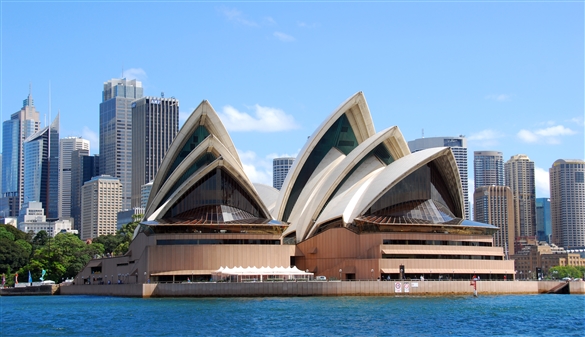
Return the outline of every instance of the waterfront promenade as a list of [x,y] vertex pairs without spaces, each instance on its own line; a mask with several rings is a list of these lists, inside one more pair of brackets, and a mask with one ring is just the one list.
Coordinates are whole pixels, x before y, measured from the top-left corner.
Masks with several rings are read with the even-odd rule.
[[[72,285],[61,287],[60,295],[91,295],[137,297],[255,297],[278,296],[405,296],[435,295],[439,296],[450,295],[473,295],[474,288],[469,281],[428,281],[336,281],[320,282],[316,281],[304,282],[265,282],[231,283],[198,282],[190,283],[127,284],[105,285]],[[477,295],[534,294],[545,293],[567,283],[563,281],[477,281]],[[585,294],[585,282],[568,282],[569,294]]]

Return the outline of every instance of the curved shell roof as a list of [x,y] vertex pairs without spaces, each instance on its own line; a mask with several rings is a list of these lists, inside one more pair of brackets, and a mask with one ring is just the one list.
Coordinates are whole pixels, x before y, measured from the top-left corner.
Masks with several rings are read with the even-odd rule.
[[[259,209],[260,216],[267,219],[273,219],[269,211],[245,173],[237,152],[228,134],[215,111],[207,101],[203,101],[187,120],[172,144],[155,178],[145,213],[145,219],[150,222],[162,217],[189,191],[193,189],[199,181],[212,171],[218,168],[224,171],[235,180],[237,184]],[[223,187],[217,185],[218,190]]]
[[408,146],[397,126],[386,129],[367,139],[359,145],[327,172],[323,172],[310,181],[316,180],[319,185],[318,189],[315,183],[304,189],[289,219],[291,225],[285,234],[296,231],[298,237],[303,237],[315,222],[320,213],[333,196],[340,193],[344,188],[348,188],[355,182],[376,169],[385,167],[385,163],[374,156],[370,158],[364,158],[380,146],[386,147],[393,160],[403,157],[409,153]]
[[370,208],[373,203],[375,202],[400,181],[419,168],[433,161],[438,161],[440,170],[446,175],[451,177],[447,180],[449,185],[449,189],[455,200],[457,209],[454,211],[460,216],[464,208],[462,191],[460,179],[454,175],[450,175],[449,172],[458,172],[453,154],[449,148],[432,148],[417,152],[396,161],[384,168],[373,172],[364,178],[350,189],[330,202],[315,223],[318,225],[328,220],[341,217],[346,224],[351,222]]
[[357,142],[356,146],[375,134],[375,128],[364,96],[362,92],[358,92],[343,103],[336,109],[330,115],[316,130],[305,145],[291,167],[280,191],[273,214],[278,220],[288,221],[291,210],[297,202],[299,189],[307,183],[314,170],[318,163],[308,162],[310,157],[331,128],[336,126],[341,117],[347,120]]
[[170,146],[156,174],[150,194],[148,204],[151,205],[151,200],[156,194],[178,165],[186,159],[180,157],[184,151],[189,152],[193,150],[193,145],[197,145],[197,141],[202,143],[203,139],[194,140],[194,134],[200,126],[204,127],[208,133],[214,135],[224,146],[231,155],[236,158],[238,165],[242,167],[237,151],[228,133],[216,112],[208,101],[204,100],[200,104],[190,115]]

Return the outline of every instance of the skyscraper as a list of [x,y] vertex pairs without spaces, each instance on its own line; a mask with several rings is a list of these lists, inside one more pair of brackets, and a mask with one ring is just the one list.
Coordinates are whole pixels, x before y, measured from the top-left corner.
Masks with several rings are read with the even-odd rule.
[[43,208],[46,210],[47,218],[52,219],[58,218],[58,214],[59,158],[59,116],[58,114],[51,124],[26,139],[23,144],[24,150],[24,202],[37,201],[41,202]]
[[286,178],[287,174],[293,163],[295,158],[293,157],[283,157],[279,158],[273,158],[273,187],[279,190],[281,189],[283,183]]
[[71,216],[71,169],[72,151],[81,149],[86,150],[89,152],[90,146],[89,140],[78,137],[67,137],[60,140],[60,147],[59,154],[60,152],[59,169],[59,191],[58,195],[59,199],[59,219],[69,219]]
[[81,190],[84,183],[88,181],[93,177],[100,175],[99,164],[99,156],[89,156],[89,150],[82,149],[72,151],[71,158],[71,216],[74,220],[73,225],[75,229],[81,232]]
[[143,96],[143,90],[141,82],[136,80],[116,79],[112,79],[104,83],[102,98],[100,105],[100,128],[99,132],[100,142],[100,173],[119,178],[122,185],[122,208],[127,209],[131,208],[132,146],[132,123],[131,102]]
[[494,244],[499,247],[507,248],[509,255],[514,255],[514,233],[515,229],[514,225],[513,196],[509,187],[505,186],[493,186],[482,186],[475,189],[474,196],[474,220],[478,222],[488,223],[501,229],[494,234]]
[[2,186],[1,195],[3,199],[3,204],[12,206],[7,208],[10,216],[18,216],[18,212],[23,201],[24,191],[24,150],[23,143],[25,139],[39,131],[40,125],[39,113],[35,107],[31,91],[23,103],[23,107],[18,111],[12,114],[10,119],[3,122],[3,134],[2,151],[3,155],[2,168]]
[[530,160],[528,156],[520,154],[511,157],[505,164],[505,174],[506,186],[510,187],[513,195],[515,226],[515,233],[516,237],[532,237],[536,235],[535,200],[536,198],[535,185],[534,162]]
[[94,177],[89,181],[85,182],[82,188],[82,216],[80,238],[83,240],[90,238],[95,238],[102,235],[115,234],[117,229],[117,214],[121,209],[121,203],[122,187],[119,179],[117,178],[105,175]]
[[470,220],[469,200],[468,191],[468,169],[467,146],[466,138],[463,135],[458,137],[440,137],[420,138],[408,142],[409,149],[413,153],[424,149],[440,147],[450,147],[455,157],[461,181],[464,196],[465,208],[465,218]]
[[536,214],[536,227],[537,239],[540,241],[545,241],[551,244],[550,237],[552,233],[550,198],[536,198],[535,202]]
[[174,98],[143,97],[137,100],[132,103],[132,199],[131,208],[140,207],[141,203],[141,186],[153,180],[166,153],[179,130],[179,101]]
[[492,151],[474,151],[474,186],[476,190],[479,187],[492,185],[501,186],[505,185],[503,156],[502,152]]
[[552,242],[567,249],[579,247],[585,247],[585,162],[582,160],[567,160],[559,159],[553,163],[553,166],[549,169],[550,181],[552,229]]

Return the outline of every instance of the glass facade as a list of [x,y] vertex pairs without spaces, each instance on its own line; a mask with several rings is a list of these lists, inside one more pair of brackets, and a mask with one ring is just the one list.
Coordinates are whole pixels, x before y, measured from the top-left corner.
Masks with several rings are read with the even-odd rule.
[[202,125],[199,125],[190,137],[184,141],[180,151],[178,153],[176,158],[174,158],[173,163],[170,168],[165,178],[165,181],[170,175],[189,154],[202,142],[210,135],[209,131]]
[[[255,203],[252,197],[239,185],[237,181],[221,168],[217,168],[204,176],[182,195],[167,212],[163,218],[185,217],[190,219],[194,219],[194,213],[200,216],[211,213],[216,215],[207,215],[216,218],[215,221],[227,221],[251,218],[269,218],[269,215],[263,213],[261,207]],[[222,206],[219,210],[216,208],[200,208],[208,206]],[[217,215],[221,213],[221,218]]]
[[2,136],[3,144],[2,149],[3,154],[2,171],[2,196],[15,196],[18,192],[19,170],[20,155],[19,128],[19,120],[8,120],[3,123],[3,138]]
[[205,154],[196,159],[193,163],[177,181],[173,185],[169,190],[162,200],[164,203],[176,189],[196,172],[200,169],[208,165],[212,162],[217,158],[214,154],[210,153],[205,153]]
[[131,191],[132,172],[132,101],[143,97],[143,91],[141,82],[135,80],[117,79],[113,79],[104,83],[102,95],[102,103],[100,103],[100,127],[99,134],[100,152],[100,167],[101,173],[119,178],[123,188],[122,197],[123,209],[131,209]]
[[346,115],[344,114],[330,127],[317,144],[310,154],[300,171],[290,193],[283,215],[282,220],[287,221],[294,206],[304,187],[319,164],[331,149],[334,147],[346,155],[359,145],[357,139]]
[[442,223],[457,217],[454,215],[455,205],[447,187],[439,171],[432,162],[418,169],[407,177],[399,182],[374,203],[365,215],[373,215],[399,218],[403,218],[406,223],[407,219],[415,219],[427,221],[430,223]]
[[51,125],[29,138],[24,143],[24,193],[23,198],[24,202],[39,201],[46,212],[48,218],[58,218],[58,202],[59,160],[59,117],[57,116]]

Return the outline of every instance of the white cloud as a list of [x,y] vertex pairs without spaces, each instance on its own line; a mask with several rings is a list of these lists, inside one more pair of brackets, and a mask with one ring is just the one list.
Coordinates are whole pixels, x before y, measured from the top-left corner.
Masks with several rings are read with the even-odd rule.
[[535,180],[536,194],[538,198],[545,197],[550,197],[550,178],[548,170],[543,169],[535,166]]
[[502,138],[504,136],[499,132],[494,130],[488,129],[478,132],[473,134],[468,137],[468,140],[477,141],[493,140],[498,138]]
[[291,157],[295,158],[297,157],[299,152],[300,152],[300,149],[298,149],[296,153],[292,154],[285,154],[271,153],[266,156],[267,159],[271,160],[275,158]]
[[127,79],[129,80],[136,79],[140,81],[144,81],[147,79],[147,75],[145,71],[143,69],[139,68],[129,68],[131,69],[124,70],[123,73],[122,77]]
[[280,40],[284,42],[290,42],[295,41],[295,39],[294,37],[281,32],[275,32],[272,34]]
[[219,10],[228,20],[236,23],[244,25],[253,27],[257,27],[258,25],[256,22],[245,19],[242,13],[243,12],[241,12],[234,8],[229,8],[222,6]]
[[569,120],[571,122],[576,124],[581,127],[585,125],[583,117],[575,117],[577,118],[573,118]]
[[299,126],[291,115],[287,115],[284,111],[276,108],[264,107],[257,104],[254,107],[254,117],[245,112],[241,112],[229,105],[224,107],[223,112],[218,113],[223,123],[228,131],[246,131],[269,132],[276,132],[300,128]]
[[297,26],[301,28],[313,28],[317,27],[317,24],[314,23],[310,24],[305,22],[299,21],[298,23],[297,21]]
[[99,153],[99,137],[97,133],[86,126],[84,126],[82,132],[82,138],[86,139],[90,141],[90,150],[93,149],[91,152],[94,153]]
[[266,17],[264,18],[264,22],[265,22],[269,25],[275,25],[277,24],[275,20],[271,17]]
[[507,101],[511,100],[512,95],[504,94],[489,94],[491,95],[486,95],[485,98],[486,99],[503,102],[503,101]]
[[528,130],[522,129],[517,133],[517,137],[521,139],[523,141],[527,143],[532,143],[537,141],[538,139],[538,137],[533,133]]
[[561,125],[557,125],[546,128],[532,131],[524,129],[520,130],[517,134],[517,137],[524,142],[529,143],[544,142],[550,144],[561,144],[560,138],[558,137],[572,135],[577,133],[572,130]]
[[243,165],[244,171],[250,180],[254,183],[260,183],[272,186],[272,159],[264,158],[259,158],[254,151],[245,151],[237,150]]
[[498,131],[490,129],[486,129],[472,134],[468,137],[468,140],[478,146],[486,147],[495,146],[499,144],[498,139],[505,137],[502,133]]

